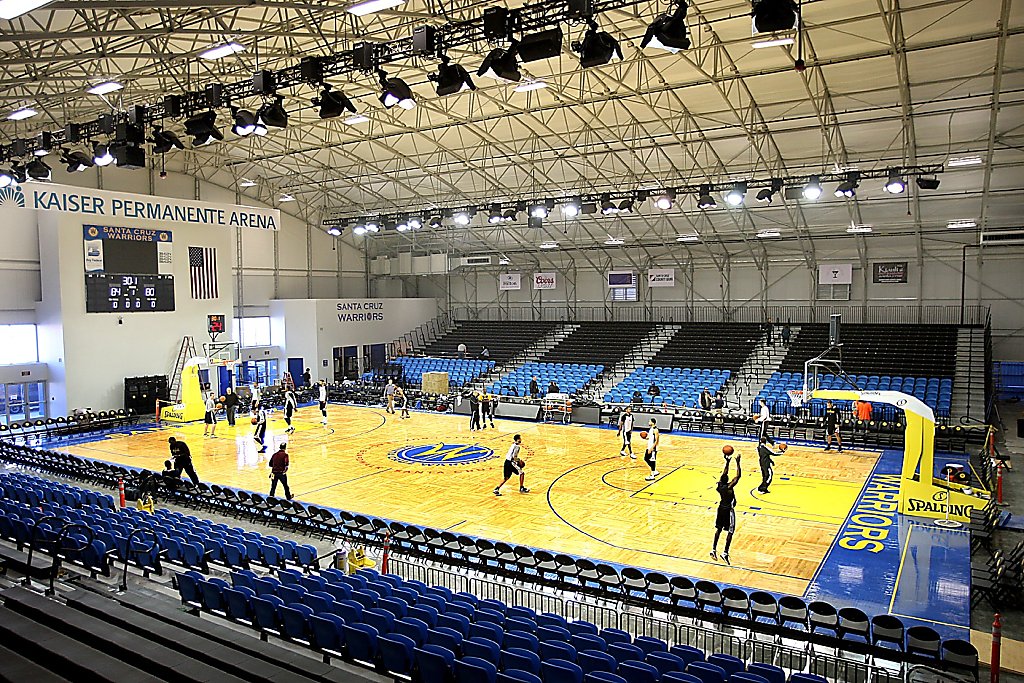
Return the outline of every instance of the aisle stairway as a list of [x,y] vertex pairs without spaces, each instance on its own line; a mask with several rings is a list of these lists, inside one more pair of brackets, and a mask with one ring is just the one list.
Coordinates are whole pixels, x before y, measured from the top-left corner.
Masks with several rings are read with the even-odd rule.
[[984,329],[980,327],[960,327],[957,332],[956,358],[952,398],[951,415],[955,417],[966,416],[982,421],[985,416],[985,354]]
[[495,366],[494,370],[473,383],[471,387],[476,390],[497,382],[506,377],[518,367],[526,363],[535,362],[580,327],[576,324],[561,324],[516,356],[505,363]]
[[648,364],[657,353],[662,350],[681,328],[681,325],[658,325],[626,356],[617,364],[605,372],[603,377],[592,383],[588,388],[588,392],[597,400],[603,400],[606,394],[630,375],[637,369]]
[[723,389],[728,407],[738,407],[744,411],[752,411],[752,401],[760,392],[774,372],[778,370],[786,356],[790,347],[799,335],[800,330],[799,326],[791,326],[791,334],[790,345],[783,346],[777,330],[773,334],[774,345],[769,345],[767,335],[763,335],[754,349],[737,373],[734,373]]

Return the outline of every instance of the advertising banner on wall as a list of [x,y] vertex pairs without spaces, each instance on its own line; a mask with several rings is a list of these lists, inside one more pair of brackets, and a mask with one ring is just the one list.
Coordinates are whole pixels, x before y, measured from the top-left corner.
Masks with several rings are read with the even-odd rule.
[[506,291],[521,290],[521,273],[503,273],[499,275],[499,291]]
[[900,261],[898,262],[875,262],[872,264],[873,268],[873,283],[878,284],[903,284],[908,282],[908,261]]
[[822,285],[839,284],[852,284],[852,276],[853,264],[826,264],[818,266],[818,284]]
[[533,290],[552,290],[556,288],[556,273],[554,272],[533,273]]
[[674,269],[669,268],[667,269],[648,269],[648,287],[674,287],[675,283],[674,274]]
[[636,274],[632,271],[610,271],[608,274],[608,287],[612,289],[621,288],[636,287]]

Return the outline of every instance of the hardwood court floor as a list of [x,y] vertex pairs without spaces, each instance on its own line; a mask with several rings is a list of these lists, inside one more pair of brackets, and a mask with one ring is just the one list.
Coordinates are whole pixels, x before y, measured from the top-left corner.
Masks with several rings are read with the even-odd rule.
[[[285,436],[283,417],[274,412],[268,432],[268,454],[257,455],[247,418],[233,430],[221,421],[216,440],[202,437],[202,424],[168,427],[67,447],[68,452],[122,464],[161,470],[170,434],[187,440],[199,475],[205,481],[260,491],[268,488],[267,459],[281,441],[288,440],[291,457],[290,484],[297,499],[476,536],[777,592],[802,594],[824,558],[879,456],[866,452],[822,453],[820,449],[795,446],[776,460],[775,482],[766,496],[755,491],[761,480],[753,442],[733,442],[743,457],[743,478],[738,486],[737,530],[732,549],[732,567],[709,558],[717,496],[714,487],[722,468],[721,438],[662,435],[658,465],[662,476],[654,483],[644,481],[643,443],[634,431],[635,460],[618,457],[619,442],[613,430],[499,420],[496,429],[470,433],[467,417],[414,412],[406,421],[378,409],[331,405],[329,427],[321,427],[316,407],[299,409],[296,434]],[[491,493],[501,479],[502,461],[514,433],[522,433],[530,494],[519,494],[517,479],[510,480],[500,498]]]

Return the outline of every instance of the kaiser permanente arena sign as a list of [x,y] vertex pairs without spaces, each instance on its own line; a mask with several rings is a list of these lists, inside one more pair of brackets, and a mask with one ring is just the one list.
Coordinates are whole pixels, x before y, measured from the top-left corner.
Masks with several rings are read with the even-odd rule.
[[30,183],[18,186],[13,193],[7,188],[0,206],[15,206],[32,209],[54,211],[112,218],[157,220],[184,224],[278,230],[281,222],[280,210],[202,202],[152,196],[113,192],[59,185]]

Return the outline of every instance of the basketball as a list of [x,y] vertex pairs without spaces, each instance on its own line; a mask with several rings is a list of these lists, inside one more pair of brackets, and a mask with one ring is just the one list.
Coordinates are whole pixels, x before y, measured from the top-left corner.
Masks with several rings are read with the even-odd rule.
[[642,439],[646,439],[648,437],[648,433],[647,431],[643,431],[639,434]]
[[784,443],[779,443],[778,447],[780,451],[785,452],[788,448],[788,444]]
[[252,425],[256,425],[258,422],[258,418],[256,417],[252,417],[251,419],[251,423]]
[[219,398],[219,402],[222,404],[226,403],[226,396],[222,395]]
[[730,445],[726,444],[728,445],[723,446],[722,451],[724,456],[729,456],[733,455],[734,451],[734,448]]
[[215,408],[219,410],[224,408],[223,404],[221,403],[217,403]]

